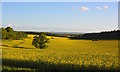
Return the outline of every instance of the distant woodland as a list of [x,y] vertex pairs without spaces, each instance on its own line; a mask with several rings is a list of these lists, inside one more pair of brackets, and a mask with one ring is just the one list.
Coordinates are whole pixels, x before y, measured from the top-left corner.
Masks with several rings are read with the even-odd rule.
[[97,33],[87,33],[82,35],[78,35],[73,37],[69,37],[72,39],[84,39],[97,40],[120,40],[120,30],[115,30],[113,31],[108,31]]
[[[77,34],[63,33],[57,33],[49,32],[45,32],[47,36],[51,36],[62,37],[67,37],[71,39],[84,39],[97,40],[120,40],[120,30],[115,30],[113,31],[106,31],[98,33],[89,33],[81,34]],[[41,33],[42,32],[26,32],[24,33],[31,34],[36,34],[37,35]]]

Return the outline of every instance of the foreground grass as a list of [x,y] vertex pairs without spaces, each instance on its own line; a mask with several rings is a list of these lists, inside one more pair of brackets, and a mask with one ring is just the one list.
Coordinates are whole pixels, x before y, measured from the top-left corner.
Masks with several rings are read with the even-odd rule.
[[[13,41],[7,40],[3,40],[2,43],[2,53],[3,65],[3,69],[14,70],[14,68],[19,70],[20,69],[24,70],[28,69],[44,70],[82,70],[91,69],[96,70],[94,69],[112,70],[116,70],[119,68],[118,59],[118,41],[116,40],[102,40],[98,41],[84,40],[71,40],[67,38],[55,37],[53,38],[55,39],[50,39],[50,43],[48,45],[49,47],[45,49],[38,49],[33,46],[32,45],[33,35],[29,35],[29,38],[24,39],[20,40],[11,40]],[[50,38],[52,37],[47,37]]]

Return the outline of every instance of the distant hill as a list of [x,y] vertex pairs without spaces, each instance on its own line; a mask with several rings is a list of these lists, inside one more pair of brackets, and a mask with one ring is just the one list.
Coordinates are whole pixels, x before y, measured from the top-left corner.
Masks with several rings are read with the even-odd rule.
[[[46,33],[47,36],[52,36],[63,37],[74,36],[79,35],[84,33],[78,32],[43,32]],[[41,33],[41,32],[28,31],[18,31],[20,32],[24,32],[24,33],[37,35]]]
[[[81,32],[43,32],[45,33],[58,34],[76,34],[74,35],[84,34]],[[28,34],[38,34],[42,32],[40,32],[28,31],[18,31],[20,32],[24,32]]]
[[72,34],[76,35],[83,34],[82,32],[50,32],[48,33],[60,34]]
[[[47,36],[52,36],[63,37],[67,37],[71,39],[84,39],[97,40],[106,40],[104,39],[108,40],[109,38],[109,40],[113,39],[114,40],[118,40],[119,39],[120,41],[120,30],[116,30],[112,31],[107,31],[96,33],[88,33],[74,32],[43,32],[46,33]],[[42,32],[25,32],[24,30],[24,33],[31,34],[39,34]],[[23,31],[22,30],[22,32],[23,32]]]

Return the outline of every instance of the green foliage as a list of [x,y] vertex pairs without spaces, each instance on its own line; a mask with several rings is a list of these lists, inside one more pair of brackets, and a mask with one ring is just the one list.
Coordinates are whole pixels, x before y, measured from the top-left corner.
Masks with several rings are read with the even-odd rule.
[[88,39],[93,41],[100,40],[120,40],[120,30],[116,30],[112,31],[108,31],[96,33],[86,33],[81,35],[77,35],[72,37],[68,37],[71,39]]
[[46,42],[47,44],[49,39],[47,38],[45,33],[40,33],[39,36],[34,36],[34,38],[32,44],[33,45],[37,48],[43,49],[43,48],[47,47]]
[[7,35],[7,32],[5,28],[0,28],[0,31],[2,32],[0,32],[2,36],[2,39],[5,39]]
[[7,27],[6,30],[8,32],[14,32],[14,31],[11,27]]
[[19,47],[18,44],[16,44],[12,46],[14,47],[12,48],[18,48]]
[[8,28],[0,28],[1,33],[0,31],[1,35],[2,33],[2,37],[1,38],[3,39],[7,39],[18,40],[22,38],[26,38],[27,36],[28,35],[22,32],[18,32],[14,31],[11,27],[6,27]]

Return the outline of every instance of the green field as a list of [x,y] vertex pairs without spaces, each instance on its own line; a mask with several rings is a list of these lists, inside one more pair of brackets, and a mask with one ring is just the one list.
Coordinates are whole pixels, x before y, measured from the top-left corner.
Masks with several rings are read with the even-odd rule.
[[50,42],[48,44],[49,47],[45,49],[38,49],[33,46],[32,45],[33,35],[29,35],[29,37],[21,40],[3,40],[1,45],[0,46],[2,46],[2,53],[3,65],[3,69],[10,70],[33,70],[37,69],[44,70],[52,70],[56,69],[63,70],[71,70],[92,69],[116,69],[119,67],[118,62],[118,41],[116,40],[101,40],[97,41],[87,40],[72,40],[68,38],[58,37],[52,37],[55,39],[51,39],[51,38],[49,35],[48,38],[50,38]]

